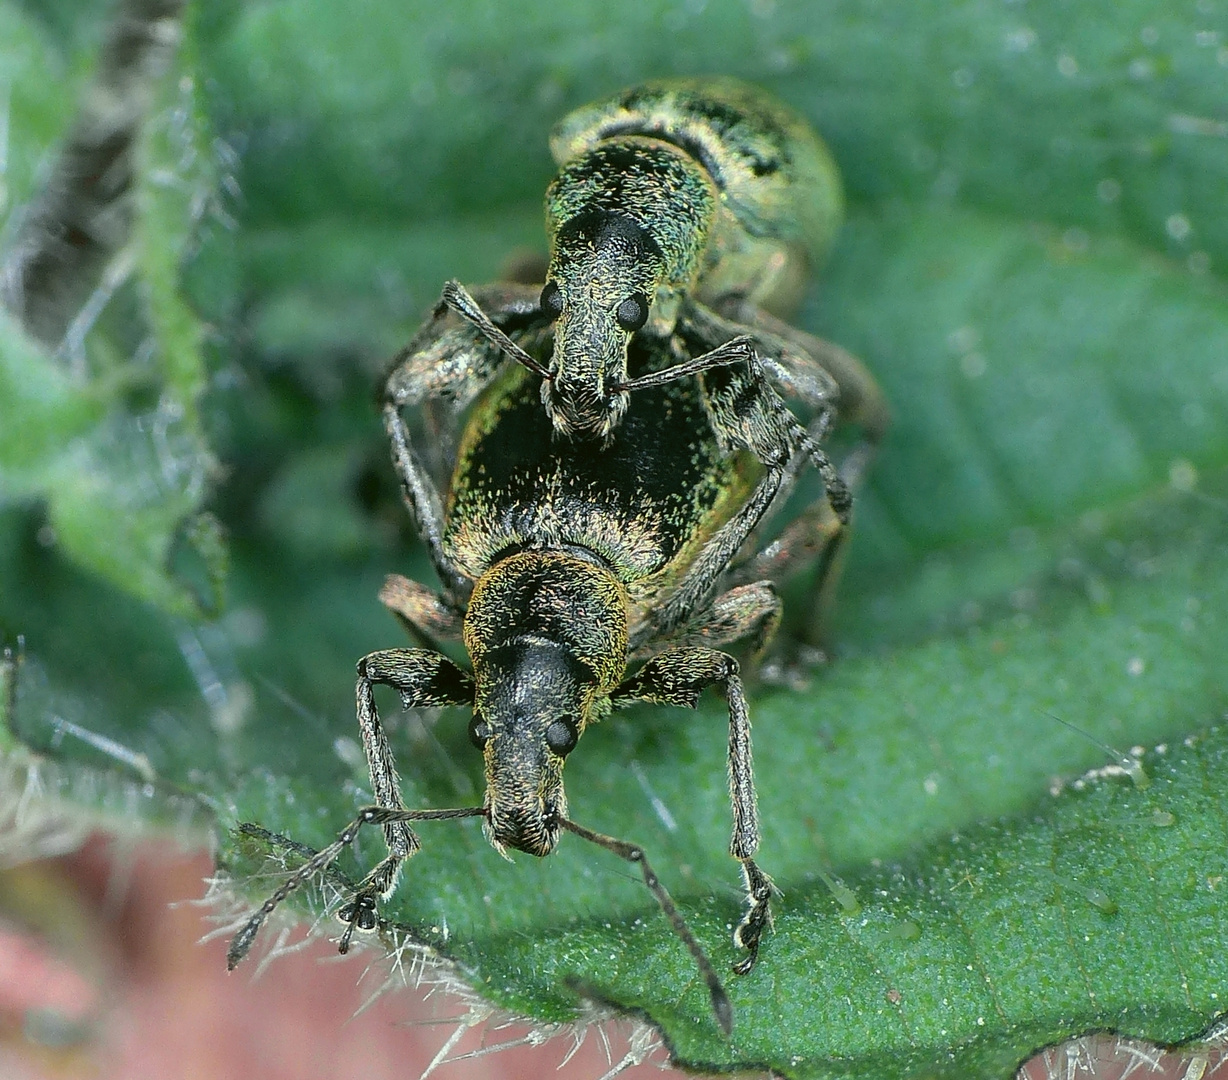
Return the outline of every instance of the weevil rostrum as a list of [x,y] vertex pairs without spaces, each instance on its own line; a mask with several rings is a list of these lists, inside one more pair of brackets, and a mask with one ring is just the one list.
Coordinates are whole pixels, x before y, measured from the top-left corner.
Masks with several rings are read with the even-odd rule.
[[[647,82],[574,111],[557,124],[549,143],[560,169],[547,190],[545,202],[550,255],[545,282],[530,311],[521,295],[505,297],[497,289],[471,295],[456,281],[447,282],[440,300],[488,336],[508,318],[554,324],[553,349],[543,363],[500,341],[508,355],[542,376],[541,399],[559,435],[605,440],[618,425],[638,384],[628,375],[627,352],[633,335],[651,337],[692,374],[739,363],[754,377],[748,386],[774,405],[770,387],[789,390],[819,366],[842,386],[842,415],[860,424],[872,441],[884,431],[889,416],[877,387],[855,358],[838,346],[798,333],[775,316],[789,313],[808,269],[821,262],[843,218],[843,198],[838,172],[824,144],[806,120],[760,89],[730,78],[711,77]],[[492,377],[490,369],[468,373],[479,386]]]
[[[596,439],[564,437],[555,409],[540,407],[556,377],[541,357],[558,357],[565,321],[544,316],[538,289],[508,284],[451,293],[394,362],[384,389],[383,416],[403,494],[441,581],[439,593],[394,574],[380,596],[424,648],[382,650],[359,661],[356,710],[376,801],[287,879],[232,940],[228,960],[232,968],[246,955],[264,921],[278,904],[341,854],[364,824],[382,825],[389,853],[362,881],[339,914],[346,925],[339,947],[346,952],[354,931],[378,926],[377,903],[394,889],[404,862],[421,846],[411,822],[476,816],[492,846],[546,856],[567,830],[634,864],[705,980],[719,1025],[731,1031],[733,1011],[720,979],[639,846],[588,829],[568,817],[563,766],[587,728],[617,708],[640,702],[694,707],[708,686],[723,694],[728,706],[728,777],[733,820],[730,854],[741,863],[747,905],[733,938],[743,953],[733,969],[741,975],[753,967],[769,917],[773,884],[754,860],[759,841],[747,704],[737,660],[720,647],[746,641],[757,654],[781,619],[776,583],[816,554],[830,568],[852,506],[848,488],[820,446],[836,419],[853,419],[873,438],[886,418],[875,384],[855,360],[831,372],[816,360],[823,344],[755,310],[752,334],[694,303],[666,335],[631,332],[620,339],[618,417]],[[376,684],[393,687],[407,707],[469,706],[469,736],[484,757],[486,790],[482,805],[452,809],[406,809],[373,694]],[[773,540],[765,542],[764,518],[787,498],[808,462],[823,474],[823,493]],[[746,303],[770,258],[729,241],[730,266],[708,266],[711,280],[741,279]],[[462,640],[473,667],[469,673],[436,650],[441,640]],[[459,443],[419,437],[402,412],[409,407],[435,435],[459,429]],[[781,396],[792,396],[811,416],[804,427]],[[730,328],[717,363],[705,347]],[[438,488],[451,462],[446,502]],[[728,95],[740,84],[718,83]]]

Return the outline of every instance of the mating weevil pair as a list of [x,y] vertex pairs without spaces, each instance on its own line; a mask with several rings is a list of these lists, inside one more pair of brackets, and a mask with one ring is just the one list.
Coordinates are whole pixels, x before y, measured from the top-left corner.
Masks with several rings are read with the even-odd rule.
[[[751,160],[742,177],[776,178],[805,133],[807,152],[819,143],[797,120],[764,143],[762,116],[781,117],[784,110],[742,85],[718,80],[642,87],[564,120],[554,146],[596,143],[560,172],[547,197],[553,228],[550,278],[541,292],[511,285],[476,290],[480,302],[456,286],[397,360],[386,384],[383,415],[403,493],[443,586],[439,593],[396,575],[380,596],[425,648],[383,650],[359,662],[357,712],[376,802],[288,879],[249,920],[230,945],[230,967],[244,957],[268,913],[339,855],[365,823],[382,825],[389,850],[341,911],[344,952],[354,931],[377,926],[376,903],[394,889],[402,865],[420,846],[413,821],[477,816],[494,848],[545,856],[568,830],[637,865],[674,930],[697,962],[721,1027],[732,1030],[732,1009],[718,975],[638,846],[590,830],[570,819],[562,781],[564,763],[588,727],[616,708],[639,702],[692,706],[709,686],[729,703],[728,772],[734,823],[730,852],[742,865],[748,907],[733,935],[744,952],[734,971],[751,970],[768,920],[772,884],[754,860],[759,841],[747,704],[737,661],[720,647],[745,639],[761,650],[781,618],[775,583],[816,551],[834,554],[851,507],[847,488],[819,446],[834,421],[851,417],[875,436],[885,415],[872,381],[846,353],[834,373],[816,359],[827,347],[762,315],[746,296],[774,276],[800,209],[786,212],[799,172],[759,208],[776,206],[779,222],[757,233],[715,196],[708,223],[668,219],[682,210],[651,200],[677,194],[659,160],[701,175],[713,194],[717,170],[745,203],[733,161]],[[407,810],[372,691],[377,684],[395,688],[407,707],[471,706],[470,738],[484,755],[486,792],[480,807]],[[420,408],[461,429],[446,504],[403,408]],[[773,542],[763,543],[764,519],[793,489],[807,461],[823,474],[824,494]],[[695,290],[733,280],[719,305],[740,305],[751,321],[734,327],[701,303]],[[436,650],[439,640],[462,640],[472,664],[471,674]],[[708,250],[719,209],[728,215],[716,257]],[[669,308],[661,333],[648,332],[648,308]],[[804,427],[779,395],[793,396],[813,415]],[[661,251],[686,254],[681,271]],[[733,339],[708,347],[732,326]],[[631,319],[626,289],[639,306]],[[613,126],[591,124],[610,113]]]

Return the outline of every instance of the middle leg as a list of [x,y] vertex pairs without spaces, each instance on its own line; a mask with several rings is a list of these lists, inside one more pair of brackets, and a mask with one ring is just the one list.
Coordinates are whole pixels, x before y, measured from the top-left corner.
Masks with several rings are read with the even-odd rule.
[[771,642],[782,616],[782,603],[772,581],[759,581],[735,587],[716,597],[708,607],[680,630],[670,647],[698,647],[713,648],[749,639],[750,657],[758,658]]
[[438,652],[438,640],[459,641],[462,635],[464,611],[460,606],[449,602],[447,598],[419,583],[398,574],[390,574],[379,592],[379,598],[401,623],[413,639],[426,648]]
[[813,433],[802,427],[767,381],[755,360],[735,367],[714,368],[703,376],[705,399],[712,425],[722,443],[732,449],[747,449],[765,465],[765,473],[742,507],[706,544],[670,596],[660,606],[650,611],[632,636],[632,649],[640,649],[654,640],[666,639],[702,611],[719,584],[777,500],[789,493],[806,458],[815,464],[824,480],[824,501],[842,527],[851,512],[851,495],[818,444],[832,413],[822,412],[811,425]]

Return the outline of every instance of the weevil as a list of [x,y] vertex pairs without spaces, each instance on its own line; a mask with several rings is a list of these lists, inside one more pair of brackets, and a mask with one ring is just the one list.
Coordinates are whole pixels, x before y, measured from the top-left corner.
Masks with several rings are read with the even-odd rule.
[[[823,396],[807,429],[786,410],[766,409],[735,368],[709,372],[704,383],[680,375],[655,338],[634,339],[629,350],[630,369],[641,387],[606,446],[557,438],[540,402],[540,378],[524,367],[506,366],[473,403],[471,371],[498,362],[497,348],[470,324],[439,311],[421,332],[386,389],[383,416],[403,494],[443,585],[438,592],[394,574],[380,596],[422,646],[372,652],[358,664],[357,715],[376,801],[270,896],[232,940],[227,960],[232,968],[245,956],[264,921],[279,903],[340,855],[364,824],[382,825],[388,851],[341,910],[343,953],[355,932],[378,926],[377,903],[393,891],[404,863],[421,847],[411,822],[477,816],[491,845],[544,857],[554,851],[563,832],[571,832],[638,866],[646,884],[704,977],[718,1023],[728,1033],[734,1017],[723,983],[638,845],[590,830],[570,818],[563,783],[564,763],[590,727],[615,709],[640,702],[693,707],[709,686],[723,695],[728,705],[728,778],[733,820],[730,853],[741,864],[747,907],[734,933],[740,974],[752,969],[769,916],[773,884],[755,860],[759,839],[748,708],[738,661],[721,647],[744,640],[761,649],[778,624],[782,608],[774,584],[797,561],[838,538],[849,507],[824,495],[778,541],[761,548],[760,528],[771,507],[787,495],[835,416],[830,399]],[[452,809],[407,809],[372,690],[377,684],[394,688],[406,707],[463,706],[472,709],[468,735],[484,757],[485,795],[481,805]],[[446,502],[430,472],[427,450],[401,410],[434,403],[451,412],[462,428]],[[533,354],[550,349],[550,328],[518,326],[507,317],[499,331]],[[461,640],[473,668],[468,671],[437,650],[442,640]],[[708,414],[727,416],[719,438]]]
[[[842,387],[842,417],[859,422],[873,441],[886,429],[887,411],[872,379],[846,350],[812,337],[798,335],[779,319],[797,298],[806,269],[821,261],[839,225],[844,207],[839,174],[824,144],[805,120],[763,91],[732,78],[710,78],[651,81],[579,109],[559,121],[549,143],[560,169],[546,191],[546,223],[550,249],[546,279],[530,310],[523,296],[504,297],[495,289],[472,295],[456,281],[447,282],[439,304],[452,308],[511,357],[541,376],[542,402],[560,436],[606,440],[619,423],[638,384],[628,373],[628,348],[636,334],[664,342],[673,363],[689,365],[691,374],[745,361],[756,379],[752,388],[770,402],[769,384],[786,389],[821,366]],[[553,350],[544,363],[494,333],[497,323],[526,317],[553,325]],[[478,385],[494,376],[492,370],[470,372]]]

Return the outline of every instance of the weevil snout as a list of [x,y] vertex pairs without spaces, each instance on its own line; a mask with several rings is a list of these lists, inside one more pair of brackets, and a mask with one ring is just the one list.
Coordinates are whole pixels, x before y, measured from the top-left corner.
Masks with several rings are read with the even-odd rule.
[[[630,289],[630,304],[636,307],[636,320],[624,326],[617,313],[628,301],[612,302],[602,292],[625,293],[630,287],[612,283],[597,291],[589,282],[586,287],[570,289],[555,322],[552,378],[543,382],[542,401],[557,431],[570,437],[605,438],[619,424],[629,404],[629,395],[626,390],[628,346],[633,332],[642,326],[648,311],[648,300],[643,292]],[[555,285],[560,299],[564,292]]]
[[554,786],[549,798],[533,786],[520,783],[524,778],[514,774],[488,783],[486,827],[489,841],[498,849],[512,848],[539,857],[549,855],[557,845],[562,820],[566,815],[566,800],[560,777]]
[[[629,404],[629,393],[622,388],[625,379],[608,379],[602,376],[585,373],[573,374],[569,368],[566,377],[561,371],[552,379],[542,383],[542,400],[556,430],[569,438],[585,438],[605,440],[619,424]],[[625,372],[625,360],[622,364]]]
[[539,300],[542,312],[554,321],[554,350],[551,366],[552,378],[543,383],[542,399],[558,432],[573,437],[605,437],[618,424],[627,408],[627,349],[633,334],[643,328],[649,317],[651,300],[661,283],[663,261],[652,237],[633,221],[619,214],[593,210],[580,214],[559,231],[547,281]]
[[575,747],[585,726],[582,713],[589,679],[583,677],[576,663],[557,645],[519,641],[490,653],[476,710],[469,728],[470,739],[483,751],[485,760],[487,829],[489,841],[500,849],[511,847],[540,857],[554,850],[568,806],[562,780],[565,758]]

